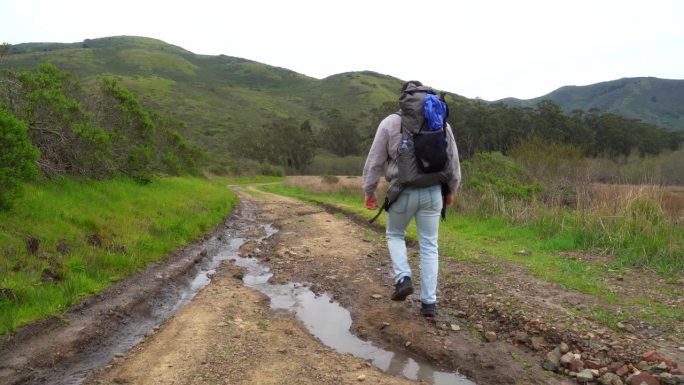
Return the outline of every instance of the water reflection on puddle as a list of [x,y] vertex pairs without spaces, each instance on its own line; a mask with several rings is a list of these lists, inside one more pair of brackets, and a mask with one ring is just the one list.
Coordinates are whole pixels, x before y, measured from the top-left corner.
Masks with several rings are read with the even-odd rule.
[[[334,302],[325,294],[317,296],[306,287],[295,283],[280,285],[267,283],[272,275],[268,267],[260,265],[256,259],[237,257],[233,255],[232,260],[239,266],[246,268],[247,272],[243,279],[244,284],[265,294],[271,299],[271,307],[275,309],[282,309],[291,311],[305,325],[309,332],[326,345],[338,352],[351,354],[370,361],[374,366],[391,375],[400,375],[412,380],[421,380],[430,384],[441,385],[451,385],[474,384],[472,381],[457,373],[450,373],[437,370],[426,362],[419,362],[403,353],[384,350],[367,341],[361,340],[349,331],[352,324],[350,313],[336,302]],[[266,229],[267,234],[271,235],[274,231],[269,225]]]

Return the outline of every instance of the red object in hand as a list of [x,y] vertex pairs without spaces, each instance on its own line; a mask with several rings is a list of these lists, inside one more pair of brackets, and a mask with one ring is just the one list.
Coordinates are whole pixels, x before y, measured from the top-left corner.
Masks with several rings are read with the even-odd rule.
[[444,206],[448,208],[452,206],[453,204],[454,197],[453,194],[447,194],[445,197]]
[[378,208],[377,201],[377,199],[375,195],[366,195],[365,198],[365,207],[370,210],[374,210]]

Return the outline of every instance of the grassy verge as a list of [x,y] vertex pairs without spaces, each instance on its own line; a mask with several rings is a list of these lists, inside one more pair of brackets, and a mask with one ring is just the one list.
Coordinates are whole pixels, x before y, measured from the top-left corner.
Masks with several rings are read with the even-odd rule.
[[91,181],[67,179],[46,181],[40,184],[25,186],[24,196],[15,202],[13,210],[0,213],[0,334],[14,331],[18,326],[49,315],[57,315],[84,296],[103,290],[111,283],[140,270],[150,262],[159,260],[173,250],[189,243],[216,226],[233,208],[238,200],[225,184],[249,180],[232,181],[228,179],[208,180],[193,178],[157,178],[149,185],[141,185],[126,179]]
[[[486,264],[491,257],[521,264],[530,272],[542,280],[559,284],[569,289],[594,296],[618,308],[633,306],[633,300],[617,293],[605,283],[636,264],[624,262],[619,257],[612,263],[587,261],[582,255],[597,244],[587,241],[586,236],[590,233],[599,234],[599,229],[582,226],[588,219],[569,212],[559,216],[545,214],[520,224],[503,217],[481,215],[474,212],[460,213],[451,210],[440,228],[440,250],[445,260],[463,261]],[[279,185],[260,186],[262,190],[313,202],[331,204],[351,213],[366,218],[370,218],[376,213],[363,208],[363,197],[358,190],[324,191]],[[654,298],[638,303],[648,321],[665,324],[684,321],[684,309],[660,302]],[[622,315],[613,312],[609,309],[598,307],[591,312],[595,320],[613,328]],[[679,276],[670,268],[679,261],[670,262],[667,268],[659,271],[673,280]],[[408,229],[408,237],[416,239],[415,226]],[[384,213],[377,221],[384,224]],[[502,274],[494,269],[491,274]],[[670,227],[669,231],[678,231]],[[595,224],[599,219],[592,219]],[[604,233],[612,230],[607,228]]]

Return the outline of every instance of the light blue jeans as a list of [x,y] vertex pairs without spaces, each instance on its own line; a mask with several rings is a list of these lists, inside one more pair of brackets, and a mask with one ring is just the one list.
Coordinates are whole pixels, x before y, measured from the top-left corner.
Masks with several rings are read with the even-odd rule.
[[408,262],[405,236],[407,227],[412,218],[415,217],[418,232],[420,252],[421,292],[420,298],[422,303],[429,304],[436,303],[436,295],[438,271],[438,234],[440,215],[442,204],[441,187],[438,185],[424,188],[405,188],[399,197],[392,205],[387,214],[386,237],[395,275],[395,282],[406,276],[411,277],[411,269]]

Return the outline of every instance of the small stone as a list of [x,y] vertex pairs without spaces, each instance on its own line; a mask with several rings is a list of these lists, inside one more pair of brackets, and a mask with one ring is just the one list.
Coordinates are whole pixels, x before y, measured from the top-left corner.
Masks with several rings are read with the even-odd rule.
[[365,381],[366,377],[366,375],[362,374],[357,377],[357,381],[361,382]]
[[244,278],[244,273],[242,272],[237,272],[232,275],[233,277],[233,278],[241,280]]
[[226,322],[220,322],[216,324],[218,325],[216,326],[220,327],[224,327],[228,325]]
[[684,375],[673,375],[671,379],[675,384],[684,384]]
[[545,362],[549,362],[553,364],[557,367],[560,366],[560,356],[561,358],[560,352],[558,349],[554,349],[554,350],[548,353],[547,353],[546,357]]
[[[569,369],[574,372],[580,372],[584,370],[584,363],[582,360],[578,359],[575,359],[570,362],[570,367]],[[598,373],[597,371],[597,375],[598,377]]]
[[678,347],[678,350],[684,352],[684,346],[680,346],[682,347]]
[[663,361],[663,357],[656,351],[652,350],[647,352],[642,355],[643,359],[648,362],[659,362]]
[[113,356],[116,358],[120,358],[124,357],[124,354],[122,353],[117,353]]
[[629,384],[632,385],[658,385],[660,384],[659,380],[654,377],[650,374],[646,372],[642,372],[638,374],[633,376],[630,380]]
[[461,329],[459,325],[455,324],[451,324],[450,326],[452,331],[460,331]]
[[384,321],[380,327],[380,329],[383,329],[391,325],[389,324],[391,323],[385,322]]
[[661,362],[660,364],[653,366],[649,369],[648,370],[650,373],[655,374],[664,372],[669,371],[669,367],[666,362]]
[[497,336],[495,332],[491,331],[487,331],[485,334],[485,338],[489,343],[494,342],[497,340]]
[[600,373],[599,374],[599,370],[595,369],[590,369],[594,377],[599,377]]
[[515,338],[516,342],[522,343],[526,343],[529,339],[529,335],[526,332],[522,331],[518,331],[517,333],[516,331]]
[[276,350],[279,351],[277,352],[283,354],[287,353],[287,349],[281,348]]
[[616,279],[619,281],[623,281],[624,279],[625,278],[621,275],[618,275],[617,277],[616,275]]
[[540,350],[543,348],[544,342],[544,338],[540,336],[534,336],[536,337],[531,337],[530,341],[534,350]]
[[553,372],[557,372],[559,368],[559,366],[551,362],[550,362],[547,361],[542,364],[543,369]]
[[531,254],[531,252],[527,250],[523,249],[521,250],[515,251],[514,254],[520,256],[530,256]]
[[406,341],[405,343],[405,347],[409,347],[411,345],[411,341]]
[[565,342],[561,342],[558,346],[561,352],[562,353],[564,354],[570,351],[569,347]]
[[628,374],[630,371],[629,367],[626,365],[624,365],[615,371],[617,375],[622,377]]
[[602,365],[599,360],[586,360],[585,363],[586,367],[590,369],[599,369],[603,366]]
[[581,383],[585,383],[593,380],[594,378],[593,374],[590,369],[586,369],[579,372],[577,374],[577,378],[576,376],[577,381]]
[[380,294],[373,294],[370,296],[374,299],[381,299],[384,297]]
[[648,365],[648,363],[647,362],[642,360],[635,367],[641,371],[645,370]]
[[560,363],[564,365],[562,366],[569,366],[569,365],[575,358],[573,353],[571,352],[569,352],[560,357]]
[[598,382],[603,385],[612,385],[612,384],[615,379],[620,380],[619,376],[615,375],[617,374],[611,373],[610,372],[605,374],[599,378]]

